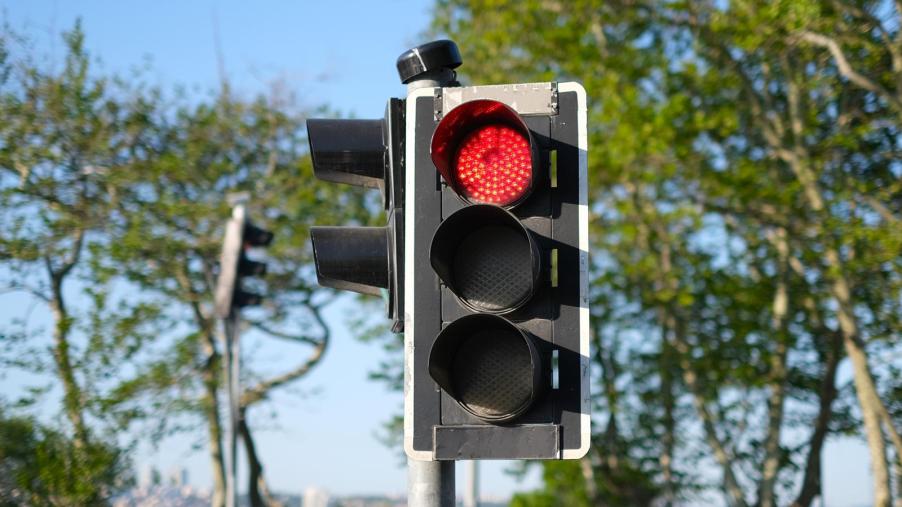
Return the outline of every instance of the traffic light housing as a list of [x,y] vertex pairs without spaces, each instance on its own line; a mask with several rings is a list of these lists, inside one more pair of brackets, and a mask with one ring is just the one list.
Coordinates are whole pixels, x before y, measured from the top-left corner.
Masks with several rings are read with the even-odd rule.
[[403,134],[403,100],[390,98],[383,118],[372,120],[346,119],[307,119],[307,133],[315,176],[321,180],[381,190],[388,223],[380,227],[346,226],[316,226],[311,228],[311,238],[318,282],[323,286],[386,297],[386,314],[392,321],[392,328],[396,333],[403,329],[403,289],[401,280],[403,265],[403,252],[400,247],[403,241],[402,172],[401,150]]
[[590,432],[589,363],[587,149],[585,92],[578,83],[537,83],[458,87],[453,69],[462,63],[456,45],[449,41],[436,41],[405,52],[398,60],[399,75],[408,88],[406,100],[390,99],[382,120],[308,120],[308,133],[315,174],[322,180],[382,189],[388,222],[385,227],[313,227],[311,234],[319,284],[369,294],[386,294],[393,331],[405,332],[404,437],[406,455],[416,460],[497,459],[576,459],[588,451]]
[[405,314],[405,450],[412,459],[566,459],[584,456],[589,443],[588,235],[585,92],[577,83],[533,83],[466,87],[424,87],[409,93],[406,100],[404,270]]

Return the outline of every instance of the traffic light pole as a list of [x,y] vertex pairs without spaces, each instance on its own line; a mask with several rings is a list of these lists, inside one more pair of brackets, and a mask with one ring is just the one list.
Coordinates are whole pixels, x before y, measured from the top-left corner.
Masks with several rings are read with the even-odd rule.
[[[455,461],[424,461],[408,458],[408,505],[412,507],[454,507],[456,503],[455,494]],[[408,95],[421,88],[449,86],[456,81],[456,73],[450,68],[440,65],[433,69],[428,69],[406,82]],[[416,53],[419,63],[423,64],[422,55]],[[402,55],[399,62],[406,56]]]
[[237,507],[237,449],[240,387],[239,382],[240,359],[238,333],[239,323],[239,312],[233,311],[231,315],[223,321],[224,336],[223,353],[223,371],[227,394],[229,419],[226,431],[226,438],[227,446],[224,459],[226,470],[226,507]]
[[455,503],[455,461],[421,461],[408,458],[408,505],[412,507],[453,507]]
[[223,384],[226,388],[228,423],[225,429],[225,442],[223,456],[225,491],[224,506],[237,507],[237,444],[240,413],[240,356],[239,341],[240,309],[245,306],[259,305],[263,296],[244,290],[242,280],[246,277],[260,277],[266,274],[266,264],[246,257],[247,248],[268,246],[274,237],[272,233],[249,222],[245,205],[249,198],[247,192],[228,196],[229,203],[233,206],[231,216],[226,225],[214,297],[214,312],[221,326]]
[[[223,335],[223,381],[226,387],[228,411],[228,421],[225,438],[226,446],[224,455],[225,477],[225,507],[237,507],[237,448],[240,388],[239,379],[240,366],[239,339],[239,311],[230,304],[227,315],[222,321]],[[232,231],[232,235],[237,241],[241,241],[242,234],[241,230],[246,220],[246,213],[244,204],[240,200],[234,203],[231,219],[226,227],[238,230]],[[234,281],[232,286],[220,288],[229,293],[228,298],[234,290]]]

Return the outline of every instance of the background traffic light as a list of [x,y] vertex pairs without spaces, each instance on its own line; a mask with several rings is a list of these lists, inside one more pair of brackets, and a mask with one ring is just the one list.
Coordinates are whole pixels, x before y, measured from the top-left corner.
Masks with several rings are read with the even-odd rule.
[[259,305],[262,301],[262,295],[247,289],[244,280],[248,277],[262,277],[266,272],[266,263],[247,258],[248,249],[268,246],[272,241],[274,234],[251,223],[246,216],[246,211],[244,205],[238,205],[233,210],[233,215],[227,223],[220,260],[220,269],[215,296],[215,308],[218,318],[227,319],[237,310],[243,307]]
[[405,450],[414,459],[553,459],[582,457],[588,447],[589,432],[587,268],[588,264],[585,91],[576,83],[533,83],[470,87],[421,88],[409,94],[406,101],[405,270],[406,315]]

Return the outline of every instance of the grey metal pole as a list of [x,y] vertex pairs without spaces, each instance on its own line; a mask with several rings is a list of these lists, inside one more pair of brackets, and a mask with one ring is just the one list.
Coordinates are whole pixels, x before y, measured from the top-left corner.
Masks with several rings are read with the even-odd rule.
[[[421,461],[408,458],[408,507],[455,507],[455,461]],[[408,94],[419,88],[441,86],[454,77],[453,71],[443,69],[434,76],[409,82],[407,86]]]
[[408,507],[453,507],[455,503],[455,461],[419,461],[408,458]]
[[226,388],[228,411],[228,423],[225,429],[225,450],[223,458],[225,470],[225,507],[237,507],[237,443],[238,433],[237,429],[238,415],[238,373],[239,369],[237,332],[238,322],[238,315],[236,311],[223,321],[224,336],[223,351],[223,381]]
[[[231,301],[235,280],[226,283],[218,282],[217,287],[217,302],[221,299],[227,303],[216,310],[222,319],[223,355],[223,382],[226,388],[228,421],[225,431],[225,446],[223,460],[225,471],[225,507],[237,507],[237,449],[240,388],[239,379],[240,365],[239,356],[239,312],[237,308],[232,308]],[[241,241],[241,229],[245,220],[245,208],[243,204],[247,197],[243,195],[230,196],[233,205],[232,216],[227,227],[228,232],[224,252],[237,251],[230,242]]]
[[438,69],[426,73],[407,84],[407,91],[408,95],[418,89],[429,87],[438,87],[445,86],[454,80],[456,75],[452,69]]
[[[408,458],[408,507],[455,507],[455,461],[421,461]],[[407,83],[407,95],[418,89],[429,87],[439,87],[452,85],[456,78],[452,62],[429,62],[436,63],[437,67],[428,66],[419,51],[423,46],[411,50],[419,63],[419,73],[411,79],[407,79],[401,70],[400,61],[412,53],[407,52],[399,58],[399,70],[403,82]],[[457,53],[456,46],[452,43],[453,53]]]
[[239,433],[238,428],[240,413],[240,378],[239,374],[240,370],[239,312],[236,310],[228,321],[231,328],[230,362],[230,383],[228,387],[229,403],[229,428],[230,438],[229,442],[231,461],[228,473],[230,480],[231,490],[227,498],[231,501],[231,505],[226,507],[238,507],[238,499],[237,471],[238,467],[238,443]]
[[479,503],[479,488],[478,465],[478,460],[471,460],[466,463],[467,469],[467,481],[465,494],[463,503],[464,507],[478,507]]

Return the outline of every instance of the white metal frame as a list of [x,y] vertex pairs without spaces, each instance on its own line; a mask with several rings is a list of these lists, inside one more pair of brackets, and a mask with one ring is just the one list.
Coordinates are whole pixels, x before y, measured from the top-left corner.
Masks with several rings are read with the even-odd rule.
[[[558,83],[558,92],[576,92],[578,100],[578,140],[580,177],[579,201],[580,299],[580,356],[581,378],[581,444],[578,449],[563,449],[561,459],[577,459],[587,454],[591,436],[590,360],[589,355],[590,340],[588,286],[588,192],[587,169],[587,109],[586,92],[580,84],[575,82]],[[405,368],[404,373],[404,446],[407,456],[416,460],[433,460],[433,454],[430,450],[418,451],[413,448],[413,390],[415,373],[412,367],[414,359],[414,322],[411,317],[414,313],[414,263],[407,261],[405,265],[404,282],[405,286],[404,333]],[[416,172],[414,138],[415,140],[416,104],[418,98],[435,96],[436,87],[427,87],[414,90],[407,96],[406,115],[405,192],[404,239],[405,259],[413,259],[415,246],[414,235],[415,229],[413,207],[415,200],[414,176]]]

